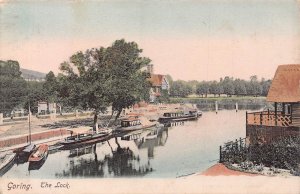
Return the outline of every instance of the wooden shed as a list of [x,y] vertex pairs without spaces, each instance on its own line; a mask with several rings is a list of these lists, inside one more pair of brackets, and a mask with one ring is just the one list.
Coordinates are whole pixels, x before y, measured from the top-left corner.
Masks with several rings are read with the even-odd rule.
[[286,120],[288,126],[295,126],[300,127],[300,64],[296,65],[281,65],[278,67],[273,80],[267,96],[267,101],[274,102],[275,110],[275,114],[280,120],[279,115],[285,116],[289,116],[291,118]]
[[269,143],[275,140],[283,137],[292,136],[296,137],[300,135],[300,67],[299,63],[294,65],[280,65],[277,69],[267,96],[267,102],[274,102],[274,110],[261,111],[257,112],[246,113],[246,136],[250,144],[259,142],[260,143]]

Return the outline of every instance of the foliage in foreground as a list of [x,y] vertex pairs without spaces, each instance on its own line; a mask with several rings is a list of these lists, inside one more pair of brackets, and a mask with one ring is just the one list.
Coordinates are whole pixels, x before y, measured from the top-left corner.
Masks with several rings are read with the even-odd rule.
[[239,164],[240,167],[245,170],[252,170],[261,171],[265,167],[286,169],[290,170],[294,175],[300,175],[300,137],[287,137],[276,140],[269,144],[255,144],[248,147],[241,147],[234,144],[222,151],[222,162],[232,164]]
[[253,162],[255,164],[264,164],[264,165],[269,167],[273,166],[277,168],[290,169],[294,169],[298,168],[298,165],[300,165],[300,137],[286,137],[288,138],[283,138],[272,143],[270,144],[261,144],[263,145],[256,144],[249,147],[249,151],[248,156],[249,160]]

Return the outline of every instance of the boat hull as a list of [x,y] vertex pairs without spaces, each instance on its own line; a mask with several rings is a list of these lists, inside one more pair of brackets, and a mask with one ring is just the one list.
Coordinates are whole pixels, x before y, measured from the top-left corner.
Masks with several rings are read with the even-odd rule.
[[[46,158],[48,154],[48,149],[49,149],[48,145],[44,144],[42,145],[41,145],[34,151],[32,153],[29,157],[28,160],[28,162],[32,163],[36,163],[40,162]],[[37,156],[34,155],[36,154],[39,153],[39,155]]]
[[14,161],[16,156],[16,153],[13,153],[8,156],[5,157],[8,157],[4,163],[0,164],[0,176],[2,176],[14,165]]
[[166,123],[164,122],[175,121],[175,122],[182,121],[195,120],[199,117],[196,115],[186,115],[188,116],[173,117],[161,117],[159,118],[159,122]]
[[82,139],[67,141],[66,140],[64,141],[59,142],[61,145],[66,146],[73,146],[85,144],[89,144],[96,143],[102,141],[106,141],[104,140],[110,139],[111,135],[109,134],[98,134],[100,135],[95,135],[89,138],[83,139]]
[[152,124],[150,125],[140,126],[126,127],[122,127],[116,128],[116,130],[114,131],[119,132],[127,132],[140,130],[147,129],[151,128],[156,126],[156,124]]

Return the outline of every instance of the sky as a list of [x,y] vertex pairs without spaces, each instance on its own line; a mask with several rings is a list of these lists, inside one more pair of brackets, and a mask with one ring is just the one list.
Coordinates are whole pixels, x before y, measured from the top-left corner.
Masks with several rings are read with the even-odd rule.
[[46,73],[50,71],[59,72],[59,65],[77,51],[84,51],[91,48],[103,46],[110,46],[116,39],[123,39],[136,42],[143,51],[143,56],[149,57],[154,65],[154,72],[160,74],[169,74],[176,80],[217,80],[221,77],[230,76],[247,79],[252,75],[257,75],[268,79],[273,77],[278,65],[283,64],[300,64],[300,3],[294,0],[255,0],[241,1],[237,0],[151,1],[94,1],[68,0],[64,1],[54,0],[31,1],[27,0],[13,1],[0,1],[0,60],[18,60],[21,67]]

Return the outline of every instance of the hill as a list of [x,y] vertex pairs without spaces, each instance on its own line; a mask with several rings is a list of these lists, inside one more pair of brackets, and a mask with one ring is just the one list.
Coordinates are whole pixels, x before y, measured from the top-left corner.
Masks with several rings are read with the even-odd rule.
[[37,71],[31,70],[20,68],[21,72],[22,72],[22,76],[25,80],[29,80],[42,81],[45,79],[46,75],[47,74],[43,73]]

